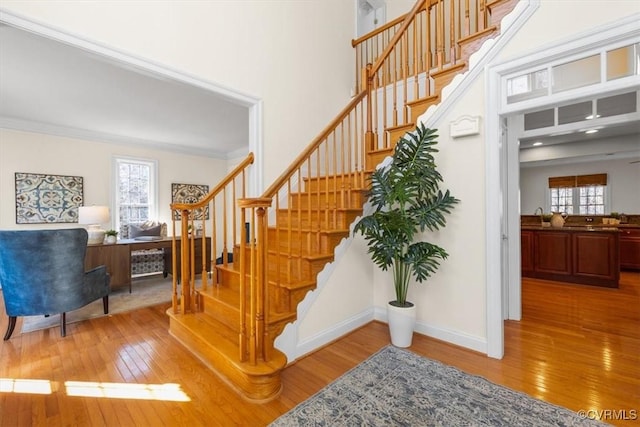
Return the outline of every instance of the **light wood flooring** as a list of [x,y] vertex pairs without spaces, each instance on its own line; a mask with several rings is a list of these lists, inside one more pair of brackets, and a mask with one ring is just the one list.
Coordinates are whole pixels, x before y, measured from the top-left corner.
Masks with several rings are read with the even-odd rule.
[[[386,325],[374,322],[289,366],[282,375],[284,387],[280,397],[266,404],[247,403],[189,353],[168,334],[167,304],[68,325],[66,338],[60,338],[58,328],[21,334],[18,328],[9,342],[0,342],[0,426],[228,426],[232,425],[257,426],[266,425],[390,342]],[[523,281],[523,321],[505,323],[506,352],[502,360],[491,359],[483,355],[416,334],[411,350],[543,400],[575,410],[610,411],[607,422],[618,425],[640,425],[640,420],[621,420],[617,418],[640,418],[640,273],[623,273],[619,290],[532,280]],[[7,319],[1,306],[0,330],[4,335]],[[74,385],[83,387],[77,396],[71,395]],[[33,394],[34,390],[44,390],[45,394]]]

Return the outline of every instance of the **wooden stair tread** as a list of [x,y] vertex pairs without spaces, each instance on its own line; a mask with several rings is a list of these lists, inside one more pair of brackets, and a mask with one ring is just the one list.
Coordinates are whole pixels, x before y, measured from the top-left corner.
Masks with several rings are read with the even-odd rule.
[[433,95],[431,95],[413,100],[407,102],[407,105],[412,106],[426,102],[431,102],[436,101],[441,97],[437,94]]
[[282,251],[275,249],[268,249],[267,254],[278,256],[278,255],[283,256],[289,256],[295,258],[300,258],[304,259],[308,261],[316,261],[335,257],[333,253],[321,253],[303,254],[299,254],[292,251],[291,253]]
[[214,300],[219,303],[227,306],[232,307],[237,309],[239,303],[238,298],[238,291],[225,286],[219,285],[214,285],[209,287],[205,290],[199,289],[197,291],[202,297]]
[[286,277],[284,277],[278,281],[271,279],[267,279],[267,281],[270,285],[283,288],[290,290],[294,290],[303,289],[308,287],[312,287],[316,286],[317,282],[315,279],[308,279],[302,280],[294,279],[290,282],[288,282]]
[[413,123],[403,123],[405,124],[401,124],[393,126],[389,126],[385,128],[385,131],[389,132],[393,131],[400,130],[407,128],[411,128],[411,129],[415,128],[415,124]]
[[[311,229],[307,227],[297,227],[291,226],[292,234],[300,232],[303,233],[318,233],[328,235],[334,235],[347,234],[351,233],[349,229],[323,229],[319,230],[315,229]],[[277,229],[281,231],[287,230],[287,228],[283,227],[269,226],[268,229],[275,231]]]
[[[201,297],[211,301],[215,301],[216,304],[223,304],[238,311],[238,292],[239,291],[222,286],[215,286],[214,289],[210,288],[206,290],[197,290]],[[295,312],[287,313],[282,313],[270,312],[268,318],[268,324],[277,323],[288,319],[295,318],[296,314]],[[221,323],[207,316],[201,316],[208,318],[212,322]],[[223,325],[223,327],[227,328],[229,327]],[[302,289],[304,286],[300,286]]]
[[[351,213],[361,212],[363,208],[351,208],[337,207],[335,208],[331,208],[332,211]],[[306,213],[310,211],[307,209],[302,209],[298,210],[297,208],[287,209],[289,208],[279,208],[275,210],[279,213],[282,212],[288,212],[297,213],[297,212]],[[324,209],[311,208],[311,213],[316,213],[319,211],[324,216]],[[369,188],[361,188],[363,189],[350,190],[353,191],[367,192]],[[269,226],[270,228],[273,226]]]

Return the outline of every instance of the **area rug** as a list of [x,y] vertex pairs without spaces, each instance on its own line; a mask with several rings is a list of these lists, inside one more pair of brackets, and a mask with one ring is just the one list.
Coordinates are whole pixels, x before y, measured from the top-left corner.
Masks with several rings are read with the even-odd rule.
[[[114,289],[109,296],[109,314],[116,314],[171,301],[172,285],[171,277],[165,278],[157,275],[133,279],[131,294],[127,286]],[[105,316],[101,298],[79,309],[66,313],[66,320],[67,324],[97,317]],[[60,322],[60,314],[48,316],[23,316],[22,333],[59,326]]]
[[271,426],[483,426],[595,426],[604,424],[588,419],[584,419],[567,409],[549,404],[526,395],[492,383],[480,377],[467,374],[457,369],[392,346],[387,346],[290,411],[273,422]]

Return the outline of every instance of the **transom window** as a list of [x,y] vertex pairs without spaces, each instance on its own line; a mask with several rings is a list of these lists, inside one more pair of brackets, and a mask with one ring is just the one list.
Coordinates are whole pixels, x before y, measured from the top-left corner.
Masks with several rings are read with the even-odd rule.
[[130,158],[115,158],[115,207],[116,229],[120,229],[122,224],[138,224],[155,218],[157,213],[157,185],[156,172],[157,166],[156,161]]
[[548,64],[543,68],[506,78],[507,104],[511,104],[542,97],[574,89],[586,87],[627,77],[640,75],[640,43],[634,43],[618,48],[599,51],[571,61]]

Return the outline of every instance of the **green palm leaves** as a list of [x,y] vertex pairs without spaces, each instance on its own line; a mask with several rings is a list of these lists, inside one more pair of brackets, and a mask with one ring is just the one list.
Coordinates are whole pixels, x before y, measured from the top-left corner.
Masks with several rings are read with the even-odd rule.
[[439,260],[445,260],[448,255],[444,249],[436,245],[422,241],[415,242],[415,235],[420,232],[437,230],[446,224],[445,214],[449,214],[458,200],[447,191],[444,193],[438,188],[443,179],[437,170],[433,154],[438,151],[435,147],[437,140],[436,131],[421,125],[412,133],[406,134],[396,145],[392,163],[386,168],[378,169],[371,175],[371,189],[369,193],[369,200],[375,210],[372,214],[364,217],[356,224],[354,231],[363,235],[369,246],[368,252],[376,265],[386,271],[389,267],[393,268],[397,305],[405,306],[409,280],[412,275],[418,282],[423,282],[435,272],[439,266]]

